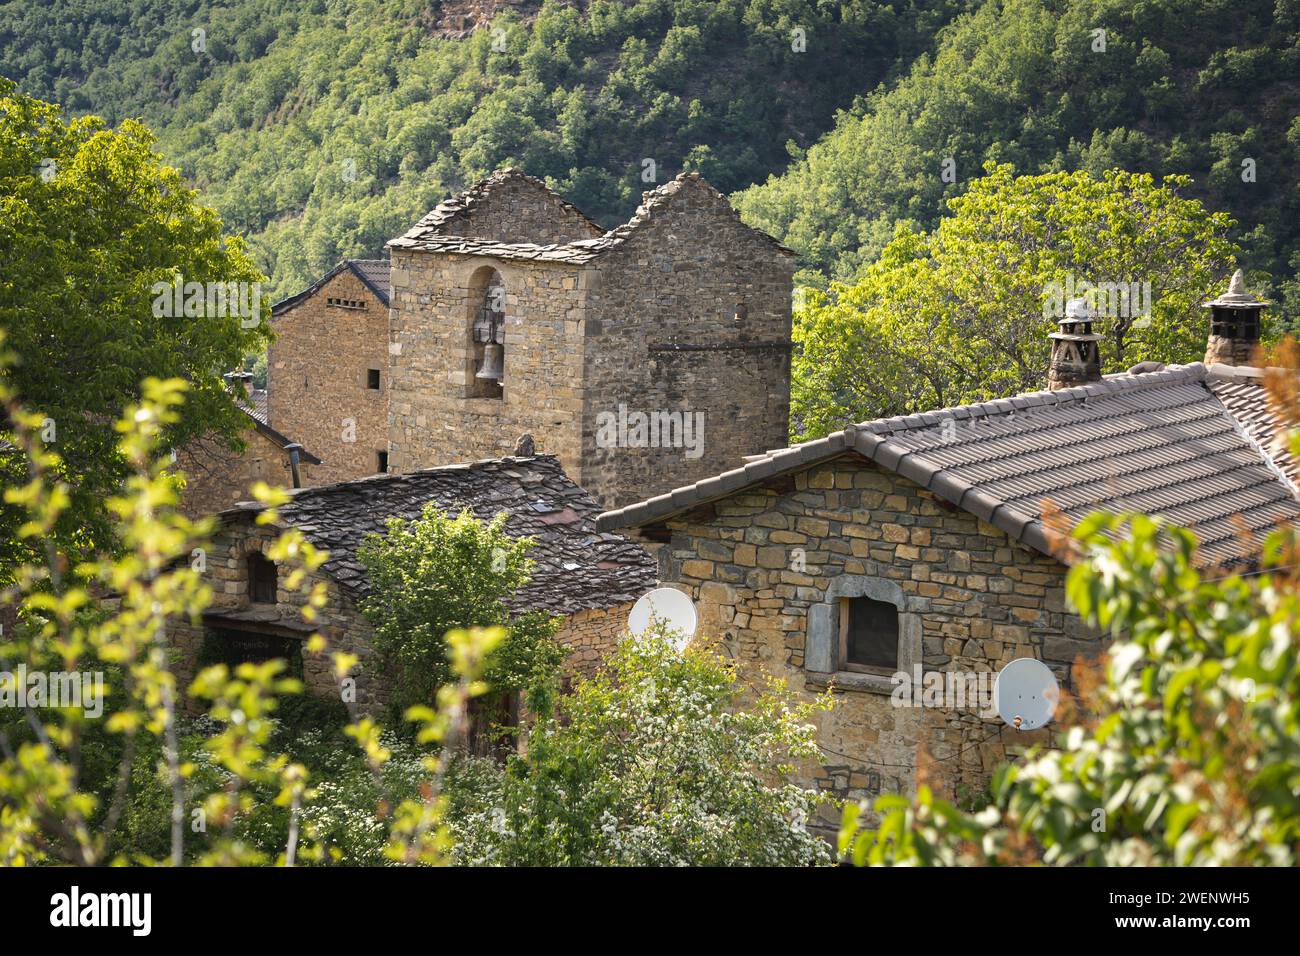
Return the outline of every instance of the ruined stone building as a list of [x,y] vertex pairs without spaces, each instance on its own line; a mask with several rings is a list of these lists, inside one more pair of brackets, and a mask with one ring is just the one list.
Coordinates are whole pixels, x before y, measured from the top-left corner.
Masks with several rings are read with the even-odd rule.
[[710,478],[601,515],[599,529],[631,529],[659,546],[659,578],[696,599],[701,633],[741,664],[751,681],[766,673],[785,679],[796,692],[812,697],[833,686],[839,705],[820,718],[821,762],[802,767],[802,781],[853,798],[914,789],[920,745],[935,759],[932,783],[949,792],[979,793],[1009,746],[1048,740],[1050,729],[1020,734],[977,706],[896,707],[894,675],[944,672],[954,678],[994,673],[1016,657],[1044,660],[1069,688],[1075,662],[1095,655],[1102,644],[1067,607],[1063,580],[1074,557],[1053,535],[1097,510],[1160,515],[1195,532],[1200,542],[1198,559],[1207,575],[1257,571],[1267,534],[1300,519],[1300,467],[1281,440],[1284,424],[1264,391],[1262,370],[1221,361],[1255,353],[1261,307],[1233,281],[1238,294],[1212,302],[1211,364],[1166,367],[1149,362],[1124,374],[1102,376],[1093,343],[1092,316],[1075,302],[1053,338],[1052,389],[990,402],[859,424],[811,442],[756,456]]

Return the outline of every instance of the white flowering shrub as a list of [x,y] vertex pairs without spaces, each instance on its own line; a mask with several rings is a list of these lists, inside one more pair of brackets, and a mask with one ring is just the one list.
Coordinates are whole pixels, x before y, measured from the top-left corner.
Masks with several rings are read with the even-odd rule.
[[481,761],[463,769],[453,785],[448,816],[455,842],[454,859],[461,863],[495,865],[809,865],[830,863],[830,847],[806,825],[825,795],[790,782],[794,761],[817,756],[813,713],[830,707],[830,698],[795,704],[775,681],[758,693],[747,695],[731,664],[704,649],[675,650],[673,635],[660,629],[647,636],[624,642],[595,677],[580,682],[551,715],[539,719],[528,738],[526,754],[497,769]]

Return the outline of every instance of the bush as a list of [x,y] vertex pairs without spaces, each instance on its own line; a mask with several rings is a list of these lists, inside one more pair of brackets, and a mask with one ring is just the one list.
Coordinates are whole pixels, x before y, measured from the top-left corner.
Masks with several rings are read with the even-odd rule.
[[829,697],[814,704],[791,704],[778,683],[742,704],[744,692],[732,665],[706,650],[675,651],[671,635],[661,630],[644,638],[625,641],[596,676],[584,681],[530,732],[526,756],[513,758],[503,770],[482,761],[463,766],[452,790],[449,815],[458,863],[506,865],[809,865],[829,862],[829,846],[808,829],[807,823],[824,796],[789,783],[792,761],[817,755],[812,713],[829,708]]

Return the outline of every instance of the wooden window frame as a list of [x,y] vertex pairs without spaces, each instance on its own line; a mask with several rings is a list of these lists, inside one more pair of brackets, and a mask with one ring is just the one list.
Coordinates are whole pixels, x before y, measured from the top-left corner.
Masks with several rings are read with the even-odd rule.
[[[888,677],[896,673],[899,668],[898,658],[903,638],[901,620],[898,621],[895,634],[895,662],[893,666],[863,664],[849,661],[848,646],[851,612],[851,602],[857,598],[844,596],[839,598],[839,621],[838,664],[839,670]],[[865,599],[872,600],[865,596],[861,596]],[[882,601],[881,604],[890,604]]]

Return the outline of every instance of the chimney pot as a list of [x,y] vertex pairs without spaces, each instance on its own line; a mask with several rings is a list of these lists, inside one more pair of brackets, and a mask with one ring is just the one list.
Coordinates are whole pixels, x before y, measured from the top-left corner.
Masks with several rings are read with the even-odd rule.
[[1237,269],[1231,278],[1228,290],[1217,298],[1202,304],[1210,310],[1210,331],[1204,361],[1206,365],[1248,366],[1252,364],[1260,340],[1262,311],[1270,304],[1254,297],[1246,288],[1243,270]]
[[1093,332],[1092,326],[1099,316],[1088,298],[1075,298],[1066,303],[1065,314],[1059,321],[1060,331],[1051,333],[1052,347],[1047,386],[1054,391],[1100,381],[1102,377],[1099,346],[1102,336]]

